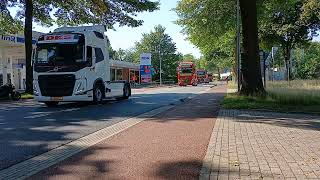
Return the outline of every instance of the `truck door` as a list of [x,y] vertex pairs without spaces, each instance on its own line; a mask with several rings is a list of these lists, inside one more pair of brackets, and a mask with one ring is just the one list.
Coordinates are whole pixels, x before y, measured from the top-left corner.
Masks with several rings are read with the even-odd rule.
[[105,57],[101,48],[96,48],[98,47],[94,48],[94,52],[95,66],[96,66],[95,70],[97,77],[99,77],[103,79],[105,82],[106,80],[106,70]]
[[86,46],[86,57],[87,61],[89,64],[87,68],[89,69],[86,72],[87,86],[87,90],[89,90],[93,89],[93,85],[95,80],[96,80],[95,63],[93,52],[93,48],[90,46]]

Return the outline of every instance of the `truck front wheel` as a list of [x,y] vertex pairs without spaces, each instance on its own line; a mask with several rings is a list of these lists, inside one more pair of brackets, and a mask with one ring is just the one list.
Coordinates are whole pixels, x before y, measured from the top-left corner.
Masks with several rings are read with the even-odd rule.
[[128,99],[131,93],[131,90],[130,85],[126,84],[128,85],[125,85],[123,92],[123,97],[124,99]]
[[95,85],[93,91],[93,102],[96,104],[102,103],[103,99],[103,91],[104,93],[102,86],[100,85]]

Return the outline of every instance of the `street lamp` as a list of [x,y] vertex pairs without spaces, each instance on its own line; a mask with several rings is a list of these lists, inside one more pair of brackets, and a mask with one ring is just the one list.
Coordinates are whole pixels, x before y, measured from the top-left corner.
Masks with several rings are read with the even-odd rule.
[[236,51],[237,55],[237,64],[238,64],[237,69],[238,79],[237,77],[238,84],[237,82],[238,86],[238,92],[240,92],[240,88],[241,80],[240,73],[242,72],[240,72],[241,56],[241,50],[240,35],[241,37],[240,30],[240,4],[239,0],[237,0],[237,28],[236,26],[237,32],[236,44],[237,48],[236,46],[237,52]]
[[161,45],[161,40],[163,39],[160,38],[158,51],[159,57],[159,64],[160,68],[159,66],[160,70],[160,86],[162,86],[162,64],[161,53],[160,49]]

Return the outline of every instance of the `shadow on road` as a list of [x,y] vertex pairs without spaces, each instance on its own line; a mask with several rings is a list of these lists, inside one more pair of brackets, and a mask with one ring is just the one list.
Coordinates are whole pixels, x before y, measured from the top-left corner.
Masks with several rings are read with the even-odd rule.
[[[105,158],[102,156],[94,156],[94,154],[98,154],[102,151],[113,151],[118,149],[121,147],[111,146],[97,146],[89,148],[77,154],[83,158],[73,157],[68,158],[69,166],[61,166],[63,161],[59,163],[54,166],[54,171],[48,171],[44,172],[44,171],[34,176],[27,179],[50,179],[49,178],[61,179],[62,175],[64,180],[69,178],[73,179],[76,177],[79,179],[100,179],[99,175],[107,173],[111,171],[110,167],[111,168],[116,162],[112,160]],[[92,172],[97,172],[95,176],[90,173]],[[74,170],[78,172],[77,174],[73,174]],[[79,160],[81,160],[81,164],[78,163]]]
[[161,163],[158,168],[155,169],[155,175],[160,178],[163,179],[171,180],[184,179],[193,180],[191,179],[198,180],[199,178],[199,172],[202,166],[202,162],[198,160],[187,160],[189,161],[185,161],[171,162]]

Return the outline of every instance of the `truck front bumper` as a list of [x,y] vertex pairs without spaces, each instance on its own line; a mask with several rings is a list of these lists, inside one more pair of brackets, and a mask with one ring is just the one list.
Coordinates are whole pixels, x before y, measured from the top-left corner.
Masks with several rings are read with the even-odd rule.
[[57,101],[58,102],[69,102],[86,101],[92,101],[93,98],[92,97],[88,97],[87,93],[86,95],[69,96],[57,97],[38,96],[34,96],[34,98],[36,101],[43,102]]

